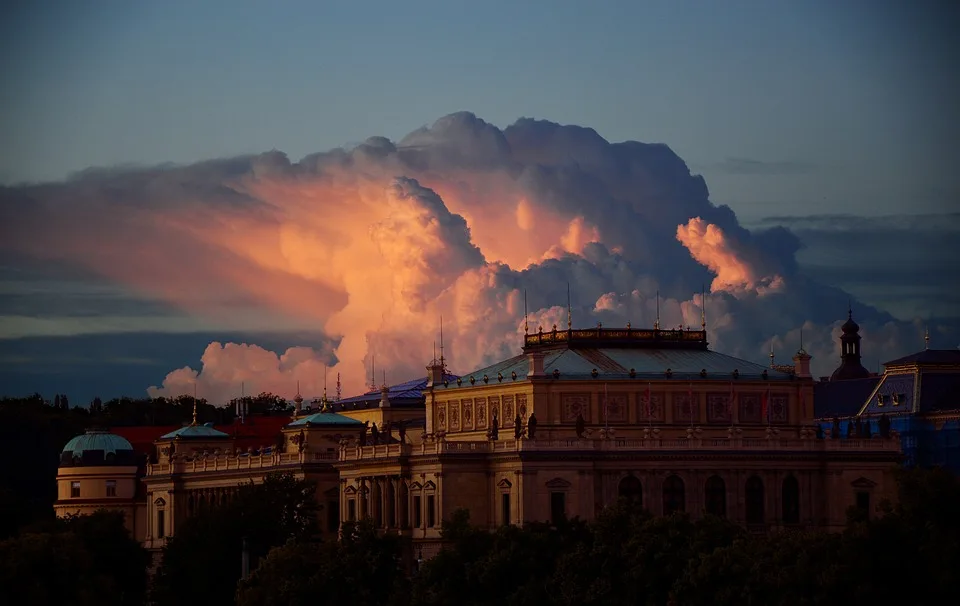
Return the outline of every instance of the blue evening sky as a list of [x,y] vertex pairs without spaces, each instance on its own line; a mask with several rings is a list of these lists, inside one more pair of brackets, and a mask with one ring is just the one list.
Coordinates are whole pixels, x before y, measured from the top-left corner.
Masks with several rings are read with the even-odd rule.
[[279,148],[294,158],[382,134],[394,139],[449,112],[468,110],[503,128],[522,115],[593,127],[608,140],[664,141],[706,178],[715,202],[731,204],[745,220],[778,214],[937,212],[954,205],[960,188],[955,161],[960,132],[954,109],[960,105],[952,40],[957,12],[948,2],[732,0],[712,1],[344,1],[165,0],[161,2],[16,0],[0,8],[0,64],[5,81],[0,93],[0,183],[57,179],[94,164],[179,162]]

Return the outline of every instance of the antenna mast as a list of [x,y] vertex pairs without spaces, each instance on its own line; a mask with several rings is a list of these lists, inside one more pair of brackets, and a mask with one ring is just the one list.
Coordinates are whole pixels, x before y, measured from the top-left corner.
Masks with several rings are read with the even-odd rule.
[[660,305],[659,288],[656,292],[656,316],[655,327],[654,325],[655,330],[659,330],[660,326]]
[[570,284],[568,280],[567,285],[567,296],[568,318],[568,330],[572,330],[572,310],[570,290]]
[[701,290],[701,327],[704,332],[706,331],[705,306],[705,288],[702,283]]
[[442,315],[440,315],[440,360],[441,372],[444,376],[446,372],[445,367],[444,348],[443,339],[443,322]]

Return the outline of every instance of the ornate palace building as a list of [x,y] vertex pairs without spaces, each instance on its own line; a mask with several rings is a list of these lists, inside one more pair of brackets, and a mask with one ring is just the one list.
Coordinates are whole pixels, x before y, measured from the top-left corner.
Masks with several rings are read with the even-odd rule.
[[[238,485],[281,470],[316,483],[324,533],[336,534],[341,521],[370,517],[379,528],[412,538],[428,558],[439,544],[441,522],[459,508],[469,509],[473,523],[488,527],[577,516],[589,519],[620,497],[635,499],[656,515],[678,511],[725,516],[757,530],[788,526],[841,527],[850,505],[872,511],[881,499],[894,494],[891,473],[901,456],[897,432],[840,440],[825,439],[815,422],[810,356],[800,349],[792,367],[769,368],[709,350],[704,331],[597,327],[525,334],[521,354],[459,377],[446,372],[443,356],[427,365],[427,377],[333,403],[321,398],[319,412],[304,411],[298,395],[292,417],[269,417],[219,429],[195,423],[182,428],[157,430],[148,461],[130,464],[134,448],[120,435],[79,436],[64,449],[57,509],[61,515],[82,510],[95,494],[97,506],[131,508],[132,531],[151,549],[158,550],[184,520],[212,503],[228,500]],[[115,467],[105,464],[111,449],[118,454]]]
[[929,333],[925,337],[925,347],[922,351],[884,363],[883,374],[870,374],[860,363],[860,342],[859,327],[848,310],[848,320],[841,328],[841,364],[829,379],[824,378],[814,386],[816,415],[826,434],[832,438],[869,438],[881,432],[893,430],[899,433],[905,464],[924,467],[941,466],[960,474],[960,350],[929,349]]

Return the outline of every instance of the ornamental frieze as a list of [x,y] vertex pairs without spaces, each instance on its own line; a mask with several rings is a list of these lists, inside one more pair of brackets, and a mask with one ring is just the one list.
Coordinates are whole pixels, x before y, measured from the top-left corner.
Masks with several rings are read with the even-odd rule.
[[690,423],[699,420],[699,399],[698,394],[692,394],[684,393],[682,394],[674,394],[672,399],[673,407],[673,418],[675,423]]
[[590,403],[590,396],[587,394],[561,394],[561,420],[564,422],[573,422],[577,419],[578,415],[582,415],[585,421],[590,421],[590,413],[589,409]]
[[628,396],[625,394],[600,394],[600,406],[602,421],[612,423],[623,423],[627,421],[627,416]]
[[514,395],[504,395],[502,398],[502,405],[503,417],[501,425],[507,427],[512,427],[514,423]]
[[707,422],[716,424],[732,422],[732,405],[731,398],[729,393],[716,393],[707,393]]

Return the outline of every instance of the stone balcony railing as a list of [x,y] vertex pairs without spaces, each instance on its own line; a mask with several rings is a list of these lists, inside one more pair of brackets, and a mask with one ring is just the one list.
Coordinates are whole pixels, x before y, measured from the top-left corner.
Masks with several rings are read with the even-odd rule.
[[900,453],[900,440],[896,436],[885,438],[830,440],[811,437],[803,438],[782,438],[775,435],[765,438],[742,437],[714,438],[691,437],[687,438],[587,439],[570,438],[566,439],[522,440],[508,439],[493,441],[426,441],[417,445],[397,444],[366,446],[349,445],[341,447],[339,461],[344,462],[377,459],[388,459],[403,456],[433,455],[461,453],[557,452],[583,451],[594,452],[657,451],[745,451],[819,452],[850,451]]
[[225,454],[201,456],[190,459],[175,459],[169,462],[152,463],[147,466],[147,476],[194,473],[270,469],[311,463],[324,462],[334,463],[338,458],[338,452],[312,452],[306,451],[290,453],[272,453],[256,455],[244,454],[239,456]]

